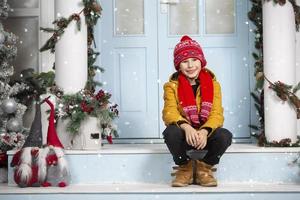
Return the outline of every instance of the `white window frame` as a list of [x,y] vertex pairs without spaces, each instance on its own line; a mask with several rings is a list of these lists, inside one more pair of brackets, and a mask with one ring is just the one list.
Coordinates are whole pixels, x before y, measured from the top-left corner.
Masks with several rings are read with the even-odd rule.
[[[54,0],[39,0],[39,7],[37,8],[10,8],[13,10],[9,13],[9,17],[20,18],[33,17],[37,17],[38,19],[38,31],[40,27],[53,27],[52,21],[53,23],[54,19]],[[55,59],[55,55],[50,53],[50,51],[45,52],[39,53],[38,60],[38,65],[39,63],[38,69],[37,67],[38,72],[46,72],[52,69],[53,64]],[[52,35],[47,33],[39,31],[38,36],[38,45],[39,49],[48,39]]]

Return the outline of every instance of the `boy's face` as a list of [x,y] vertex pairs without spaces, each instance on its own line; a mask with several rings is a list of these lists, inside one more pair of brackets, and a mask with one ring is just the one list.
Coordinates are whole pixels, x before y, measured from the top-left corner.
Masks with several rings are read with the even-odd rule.
[[189,58],[182,61],[179,66],[179,71],[181,71],[188,79],[193,80],[197,78],[199,73],[201,69],[201,63],[199,59],[195,58]]

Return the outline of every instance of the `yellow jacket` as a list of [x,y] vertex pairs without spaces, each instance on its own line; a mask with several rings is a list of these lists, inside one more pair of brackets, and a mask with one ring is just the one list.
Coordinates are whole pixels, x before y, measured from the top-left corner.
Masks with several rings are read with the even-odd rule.
[[[166,126],[173,124],[177,124],[178,121],[185,121],[190,124],[190,123],[185,116],[185,114],[179,102],[178,95],[178,71],[170,77],[170,81],[164,84],[164,107],[162,113],[163,120]],[[212,75],[213,81],[214,93],[213,104],[211,112],[208,119],[199,129],[206,128],[210,128],[212,129],[208,136],[210,136],[213,131],[217,128],[222,126],[224,121],[223,112],[222,102],[221,89],[220,85],[216,79],[215,75],[207,69],[206,70]],[[200,91],[200,87],[198,87],[196,95],[196,102],[199,113],[201,102]]]

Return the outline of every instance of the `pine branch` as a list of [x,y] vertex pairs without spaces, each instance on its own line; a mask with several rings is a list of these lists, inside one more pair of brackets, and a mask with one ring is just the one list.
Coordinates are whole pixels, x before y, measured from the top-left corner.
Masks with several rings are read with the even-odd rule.
[[293,87],[290,85],[285,84],[279,81],[275,82],[277,83],[272,83],[265,75],[264,78],[268,81],[270,85],[269,88],[276,92],[277,95],[281,100],[286,101],[287,101],[293,105],[297,114],[297,119],[300,119],[300,100],[296,95],[296,94],[290,91]]
[[299,91],[297,90],[300,90],[300,82],[294,87],[292,92],[295,94]]

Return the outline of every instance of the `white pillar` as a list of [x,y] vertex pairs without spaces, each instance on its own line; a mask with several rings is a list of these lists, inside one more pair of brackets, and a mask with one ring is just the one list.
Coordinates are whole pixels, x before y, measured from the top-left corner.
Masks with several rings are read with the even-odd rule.
[[[296,82],[297,84],[300,80],[300,32],[298,32],[300,31],[296,32],[296,42],[297,40],[296,45]],[[298,126],[297,133],[299,137],[300,135],[300,120],[296,120],[299,122],[297,122]],[[300,5],[300,0],[296,0],[297,5]],[[300,91],[298,91],[297,94],[298,97],[300,97]]]
[[[272,82],[281,81],[290,85],[295,85],[295,76],[296,72],[295,63],[295,20],[293,8],[290,2],[286,0],[286,4],[282,6],[273,3],[273,1],[264,1],[263,6],[263,23],[264,69],[265,76]],[[264,91],[265,97],[264,101],[265,117],[265,134],[268,142],[279,141],[282,139],[289,138],[294,142],[296,141],[297,129],[297,124],[296,113],[293,107],[287,102],[282,102],[270,88],[269,90],[269,83],[265,80]]]
[[[85,16],[81,12],[81,29],[79,32],[77,29],[75,20],[74,22],[73,20],[65,30],[65,32],[57,43],[55,50],[55,68],[56,74],[55,76],[56,84],[66,92],[64,93],[75,93],[84,88],[87,80],[87,26],[85,22]],[[55,2],[56,18],[60,16],[63,17],[68,17],[74,13],[79,13],[83,8],[82,0],[56,0]]]

